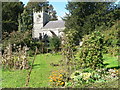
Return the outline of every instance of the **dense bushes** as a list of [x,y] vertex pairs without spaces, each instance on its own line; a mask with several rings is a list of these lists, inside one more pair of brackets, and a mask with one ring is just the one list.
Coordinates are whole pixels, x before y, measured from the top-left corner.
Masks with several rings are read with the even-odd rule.
[[[34,52],[36,47],[38,48],[38,53],[45,53],[50,51],[51,50],[56,52],[57,51],[60,49],[61,42],[59,37],[55,36],[46,38],[45,35],[41,40],[37,39],[33,39],[32,37],[32,33],[31,29],[30,31],[26,30],[28,31],[16,31],[15,33],[15,31],[9,34],[8,33],[4,33],[3,36],[3,48],[2,48],[4,52],[4,49],[10,44],[11,44],[13,52],[17,47],[17,46],[21,45],[21,47],[26,46],[29,48],[28,54],[29,53],[31,55],[33,55]],[[14,46],[16,47],[13,47]]]
[[83,44],[81,48],[77,53],[76,55],[76,59],[78,63],[77,67],[80,68],[80,67],[85,68],[89,68],[87,67],[94,69],[99,68],[103,66],[103,57],[102,53],[104,41],[103,42],[104,37],[103,36],[100,32],[97,31],[91,34],[92,35],[85,36],[83,40]]
[[4,34],[3,43],[3,49],[9,45],[9,44],[14,45],[15,44],[17,46],[22,45],[20,46],[25,46],[25,45],[29,46],[32,40],[31,36],[32,38],[32,32],[31,31],[27,31],[23,32],[18,31],[14,32],[16,31],[13,32],[9,34],[8,33]]
[[61,42],[59,37],[55,36],[49,38],[50,49],[55,52],[59,50],[60,48]]
[[96,69],[98,67],[104,66],[103,65],[103,58],[102,53],[108,53],[114,56],[118,55],[119,47],[119,37],[118,33],[120,32],[120,28],[118,27],[120,27],[119,22],[120,24],[119,20],[117,23],[107,30],[103,31],[105,32],[101,31],[98,32],[96,31],[91,34],[84,36],[83,40],[83,44],[81,48],[80,46],[80,50],[79,50],[76,55],[76,59],[79,64],[78,63],[77,68],[84,67],[82,68],[90,67]]
[[7,33],[4,34],[3,39],[3,48],[2,48],[4,52],[5,47],[6,48],[10,43],[12,47],[12,49],[14,52],[16,48],[20,45],[22,46],[20,47],[27,46],[29,49],[28,53],[31,55],[33,55],[35,50],[35,48],[36,46],[39,50],[39,52],[43,52],[44,44],[43,42],[36,40],[32,39],[32,31],[26,31],[20,32],[22,31],[16,31],[15,33],[15,31],[9,34]]
[[119,35],[118,37],[120,30],[120,21],[118,22],[116,22],[116,23],[113,27],[108,29],[109,30],[104,30],[106,31],[102,32],[105,37],[104,38],[104,45],[106,53],[110,53],[111,55],[116,56],[118,53],[120,43],[119,40]]

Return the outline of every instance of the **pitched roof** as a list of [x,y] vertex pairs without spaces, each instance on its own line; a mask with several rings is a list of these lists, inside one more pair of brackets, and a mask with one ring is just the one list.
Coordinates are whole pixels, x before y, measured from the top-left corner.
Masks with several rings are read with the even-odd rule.
[[59,20],[55,21],[50,21],[42,28],[45,29],[49,29],[60,28],[64,28],[65,26],[65,22],[62,20]]

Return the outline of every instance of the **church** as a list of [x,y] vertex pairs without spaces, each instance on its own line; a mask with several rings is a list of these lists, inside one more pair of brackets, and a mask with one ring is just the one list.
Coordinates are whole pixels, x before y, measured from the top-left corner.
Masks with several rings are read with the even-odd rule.
[[40,36],[44,37],[42,36],[46,35],[50,37],[53,37],[51,36],[55,35],[59,37],[61,37],[63,35],[63,31],[65,28],[65,22],[63,20],[59,20],[51,21],[50,20],[49,16],[50,18],[50,14],[46,12],[43,10],[39,12],[34,12],[33,10],[33,28],[32,37],[38,39],[39,39]]

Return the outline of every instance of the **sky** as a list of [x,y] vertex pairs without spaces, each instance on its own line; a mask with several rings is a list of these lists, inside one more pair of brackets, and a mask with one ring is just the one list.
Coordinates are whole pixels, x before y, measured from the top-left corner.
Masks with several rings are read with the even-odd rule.
[[[58,0],[51,0],[53,1],[49,0],[49,4],[52,4],[54,8],[54,9],[57,13],[58,18],[60,21],[61,17],[64,17],[66,15],[64,14],[69,12],[65,9],[67,2],[66,0],[56,1]],[[20,0],[26,5],[27,4],[29,0]]]
[[[68,1],[70,0],[48,0],[50,4],[52,4],[54,8],[54,9],[57,13],[58,18],[60,21],[61,17],[64,17],[66,12],[67,13],[69,12],[65,9],[67,2]],[[27,4],[29,0],[20,0],[26,5]],[[120,0],[116,0],[115,4],[120,4]]]

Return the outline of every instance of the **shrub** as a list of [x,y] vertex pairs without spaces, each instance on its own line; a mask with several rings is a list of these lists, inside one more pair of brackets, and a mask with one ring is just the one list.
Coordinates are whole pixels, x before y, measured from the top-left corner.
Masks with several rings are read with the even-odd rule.
[[54,37],[50,37],[49,41],[51,50],[56,52],[57,51],[59,50],[61,43],[60,38],[56,36],[52,36]]
[[29,46],[31,41],[32,41],[32,32],[31,31],[27,31],[23,32],[17,31],[16,32],[14,31],[11,33],[3,39],[3,48],[6,48],[9,44],[9,43],[13,45],[14,44],[17,46],[22,45],[20,46],[25,46],[25,45]]
[[100,69],[94,70],[90,71],[92,70],[88,71],[89,69],[88,67],[87,72],[84,71],[86,70],[80,69],[82,70],[78,70],[72,73],[71,76],[70,76],[73,81],[72,80],[72,85],[74,85],[74,87],[79,87],[77,86],[81,87],[85,87],[90,85],[94,83],[108,82],[109,81],[114,79],[118,80],[118,70],[114,69],[109,69],[107,72],[107,69]]
[[77,68],[81,68],[79,67],[84,68],[89,68],[87,67],[94,69],[99,68],[103,66],[103,54],[102,56],[103,44],[104,44],[103,41],[103,36],[100,32],[96,31],[90,35],[85,36],[83,39],[83,44],[80,50],[77,52],[76,57],[77,63],[78,61]]
[[[28,48],[29,46],[29,52],[28,52],[30,55],[31,57],[33,55],[33,51],[34,53],[36,46],[38,48],[39,52],[45,52],[44,42],[32,39],[32,31],[26,31],[20,32],[22,31],[17,31],[15,32],[16,31],[13,32],[8,35],[7,33],[5,34],[3,35],[5,35],[3,39],[3,48],[2,48],[4,52],[4,50],[10,43],[12,46],[12,49],[14,52],[18,46],[21,45],[21,47],[27,46]],[[15,47],[13,47],[14,46],[15,44]]]
[[120,22],[116,22],[118,23],[112,26],[112,27],[107,30],[101,33],[105,34],[104,35],[104,45],[106,52],[106,53],[110,53],[111,55],[116,56],[118,53],[120,41],[119,43],[119,35],[118,37],[120,30]]
[[65,33],[62,39],[63,39],[62,42],[62,54],[64,58],[64,63],[66,67],[66,69],[68,73],[67,78],[68,76],[68,80],[69,82],[69,77],[72,70],[75,69],[76,69],[75,66],[75,62],[74,55],[76,50],[76,46],[78,42],[78,38],[79,40],[78,35],[78,31],[73,29],[65,29],[64,33],[65,31]]

